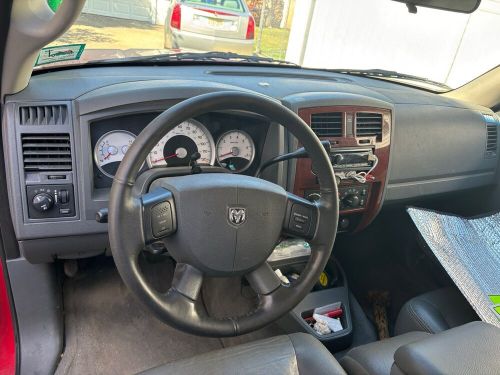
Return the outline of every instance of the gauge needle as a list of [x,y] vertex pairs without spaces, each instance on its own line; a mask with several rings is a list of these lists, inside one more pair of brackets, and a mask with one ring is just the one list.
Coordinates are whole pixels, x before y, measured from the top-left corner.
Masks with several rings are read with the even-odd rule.
[[231,155],[234,153],[231,151],[229,152],[218,156],[220,157],[229,156],[227,155]]
[[104,160],[107,160],[111,155],[111,153],[108,153],[104,158]]
[[160,162],[158,161],[163,161],[177,156],[177,155],[175,152],[174,154],[161,158],[154,160],[153,163]]

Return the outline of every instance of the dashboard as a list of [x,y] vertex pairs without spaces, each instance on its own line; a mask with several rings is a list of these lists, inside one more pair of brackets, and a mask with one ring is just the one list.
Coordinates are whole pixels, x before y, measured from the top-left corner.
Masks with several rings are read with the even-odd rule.
[[[271,97],[298,114],[321,140],[329,140],[332,146],[330,158],[337,177],[340,207],[339,231],[355,233],[368,227],[384,205],[396,202],[405,204],[417,199],[495,184],[498,159],[498,116],[489,109],[393,83],[335,73],[279,67],[193,66],[128,66],[69,69],[34,75],[25,91],[7,97],[2,125],[11,215],[21,254],[32,263],[52,261],[57,258],[85,257],[106,252],[109,248],[106,224],[96,222],[96,212],[107,207],[114,174],[134,139],[159,113],[181,101],[205,93],[223,91],[250,91]],[[258,115],[243,110],[208,113],[180,124],[164,135],[145,160],[141,172],[154,168],[224,168],[228,172],[255,176],[262,163],[301,147],[300,143],[280,125]],[[260,176],[310,200],[318,198],[318,184],[311,161],[306,158],[276,164],[266,169]]]

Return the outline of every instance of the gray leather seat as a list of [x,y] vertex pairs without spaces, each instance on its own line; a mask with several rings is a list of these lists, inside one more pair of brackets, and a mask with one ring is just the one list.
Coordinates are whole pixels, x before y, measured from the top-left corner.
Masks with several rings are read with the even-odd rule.
[[443,288],[420,295],[410,300],[402,307],[395,324],[394,335],[400,335],[407,332],[416,331],[422,331],[430,333],[436,333],[474,321],[479,319],[474,311],[469,304],[457,289],[451,288]]
[[478,321],[466,324],[434,335],[430,335],[426,338],[401,347],[396,352],[394,356],[394,364],[389,374],[394,375],[452,374],[469,374],[473,375],[500,374],[500,329],[490,324]]
[[339,361],[342,366],[349,375],[389,375],[394,361],[394,354],[400,347],[424,339],[430,335],[424,332],[411,332],[402,335],[364,345],[352,349]]
[[312,336],[304,333],[296,333],[288,335],[278,336],[216,351],[160,366],[141,373],[145,375],[183,374],[195,375],[200,374],[208,375],[213,374],[267,374],[279,375],[300,374],[320,374],[341,375],[346,374],[339,364],[326,348],[316,339]]

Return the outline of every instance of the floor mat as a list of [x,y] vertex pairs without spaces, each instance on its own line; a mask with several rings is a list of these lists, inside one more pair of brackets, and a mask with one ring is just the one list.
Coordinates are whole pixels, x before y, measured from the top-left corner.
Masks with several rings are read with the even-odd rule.
[[373,324],[376,320],[373,311],[373,306],[368,294],[369,290],[377,290],[390,291],[390,304],[387,309],[389,328],[391,334],[395,320],[403,304],[410,299],[425,292],[436,289],[445,285],[430,260],[423,256],[416,238],[411,220],[404,209],[392,209],[380,213],[376,220],[362,232],[354,236],[342,235],[337,236],[333,252],[345,271],[349,283],[349,287]]
[[408,212],[420,232],[431,250],[462,293],[483,320],[500,327],[500,304],[495,311],[495,295],[500,300],[500,248],[500,213],[482,217],[469,219],[461,217],[418,208],[409,208]]
[[[110,258],[97,258],[99,261],[73,279],[67,280],[64,287],[65,321],[66,339],[65,350],[55,375],[118,374],[133,374],[161,364],[222,348],[220,340],[193,336],[178,331],[159,321],[134,298],[122,282]],[[152,265],[149,273],[158,285],[159,289],[168,289],[167,283],[171,278],[172,266],[162,264]]]

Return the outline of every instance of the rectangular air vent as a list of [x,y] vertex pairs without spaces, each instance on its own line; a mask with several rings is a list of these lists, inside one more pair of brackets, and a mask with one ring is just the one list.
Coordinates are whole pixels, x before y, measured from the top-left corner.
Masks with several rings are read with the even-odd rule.
[[63,125],[67,123],[68,119],[68,108],[66,104],[58,104],[56,105],[28,106],[23,106],[19,107],[19,119],[21,125]]
[[328,113],[316,113],[311,115],[311,127],[312,129],[318,137],[342,137],[343,133],[343,112],[330,112]]
[[382,114],[377,113],[373,113],[358,112],[356,115],[356,137],[367,137],[376,136],[377,140],[380,141],[382,140],[382,130],[383,118]]
[[32,134],[21,134],[21,138],[24,170],[27,172],[46,171],[72,171],[72,165],[70,135],[66,133],[38,134],[34,133]]
[[498,137],[498,122],[495,116],[488,114],[483,114],[483,117],[486,123],[487,138],[486,145],[486,156],[491,157],[496,156],[497,151]]

